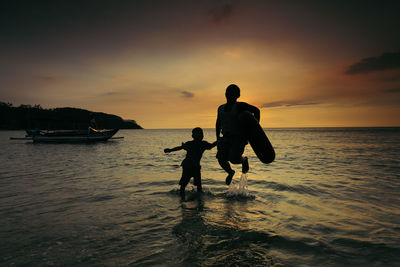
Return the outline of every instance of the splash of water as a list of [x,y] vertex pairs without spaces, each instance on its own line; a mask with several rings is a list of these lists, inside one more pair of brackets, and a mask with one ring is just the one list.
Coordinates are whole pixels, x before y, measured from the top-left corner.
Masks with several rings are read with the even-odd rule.
[[229,187],[228,191],[226,193],[227,196],[240,196],[249,197],[251,196],[248,190],[247,179],[248,181],[248,174],[243,172],[239,180],[239,183],[236,183],[232,182]]

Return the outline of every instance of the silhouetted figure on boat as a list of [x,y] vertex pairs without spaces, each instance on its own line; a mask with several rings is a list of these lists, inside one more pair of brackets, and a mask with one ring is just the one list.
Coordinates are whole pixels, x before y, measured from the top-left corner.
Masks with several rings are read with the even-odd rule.
[[182,174],[181,178],[179,182],[180,188],[180,194],[183,200],[185,195],[185,188],[189,182],[192,177],[194,178],[194,185],[196,185],[198,193],[202,192],[201,175],[201,168],[200,161],[205,150],[209,150],[216,146],[218,142],[210,143],[203,140],[204,134],[201,128],[197,127],[192,130],[192,134],[193,140],[182,144],[182,145],[170,149],[168,148],[164,149],[164,153],[169,153],[174,151],[185,150],[187,151],[186,158],[181,162],[182,170]]
[[90,120],[89,129],[88,127],[88,132],[89,134],[92,133],[98,132],[98,125],[94,116],[92,116]]
[[[249,167],[248,158],[242,156],[246,145],[248,144],[248,139],[245,135],[239,121],[239,114],[242,112],[247,111],[254,115],[255,119],[259,122],[260,118],[260,110],[256,107],[244,102],[237,102],[237,100],[240,96],[240,89],[236,84],[231,84],[226,88],[226,92],[225,94],[227,102],[218,108],[218,114],[216,124],[216,135],[218,142],[218,149],[217,156],[220,166],[229,174],[226,178],[226,183],[228,186],[231,182],[235,172],[231,167],[229,162],[236,164],[242,164],[242,173],[248,173]],[[223,136],[220,135],[222,131]]]

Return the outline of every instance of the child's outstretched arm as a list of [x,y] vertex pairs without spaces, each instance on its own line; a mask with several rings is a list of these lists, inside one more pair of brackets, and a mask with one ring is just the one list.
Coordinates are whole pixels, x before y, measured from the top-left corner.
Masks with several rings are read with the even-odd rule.
[[168,148],[164,149],[164,152],[167,153],[168,153],[181,150],[183,149],[183,144],[182,146],[178,146],[170,149]]
[[207,141],[207,145],[206,149],[210,150],[211,149],[215,147],[217,145],[218,141],[216,141],[212,143],[208,143]]
[[214,142],[211,144],[211,149],[215,147],[216,145],[217,147],[218,141],[218,140]]

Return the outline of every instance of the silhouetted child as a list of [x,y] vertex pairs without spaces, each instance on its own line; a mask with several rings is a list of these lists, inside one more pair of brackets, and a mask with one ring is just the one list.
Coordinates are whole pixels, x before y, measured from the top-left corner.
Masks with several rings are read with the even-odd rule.
[[[242,173],[248,173],[249,167],[248,158],[242,156],[243,153],[248,141],[240,128],[238,117],[240,112],[247,111],[251,112],[258,121],[260,120],[260,110],[256,107],[244,102],[238,102],[237,100],[240,96],[240,89],[236,84],[231,84],[226,88],[226,92],[225,94],[227,102],[218,108],[218,115],[216,123],[216,135],[218,142],[218,149],[217,156],[220,166],[229,174],[226,178],[226,183],[228,186],[231,182],[235,172],[231,167],[229,162],[236,164],[242,164]],[[222,131],[223,136],[219,137]]]
[[217,142],[211,144],[207,141],[203,141],[203,130],[198,127],[192,130],[192,134],[193,140],[182,144],[182,145],[174,148],[168,149],[169,148],[164,149],[164,153],[169,153],[175,151],[182,150],[186,150],[187,152],[185,159],[181,162],[182,170],[182,176],[179,182],[180,188],[180,194],[183,200],[185,195],[185,188],[189,182],[192,176],[194,179],[194,185],[196,185],[198,193],[202,192],[201,177],[201,170],[200,161],[205,150],[209,150],[216,146]]

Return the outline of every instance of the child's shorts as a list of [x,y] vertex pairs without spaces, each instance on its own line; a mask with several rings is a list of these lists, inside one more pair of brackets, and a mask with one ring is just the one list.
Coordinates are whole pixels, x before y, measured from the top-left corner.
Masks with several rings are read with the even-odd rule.
[[241,162],[242,156],[244,152],[245,147],[248,143],[245,137],[237,135],[233,136],[225,136],[221,138],[223,139],[219,142],[217,147],[218,149],[216,157],[221,160],[226,161],[230,161],[237,164]]
[[194,179],[194,185],[201,185],[201,166],[197,166],[199,167],[189,167],[191,168],[186,167],[182,167],[182,176],[179,182],[179,185],[184,186],[186,186],[189,182],[192,176]]

